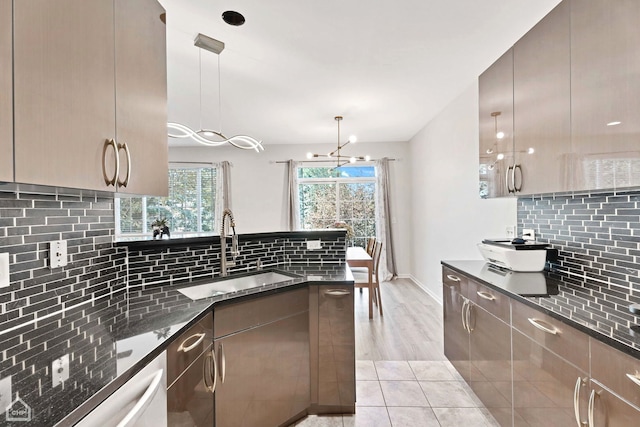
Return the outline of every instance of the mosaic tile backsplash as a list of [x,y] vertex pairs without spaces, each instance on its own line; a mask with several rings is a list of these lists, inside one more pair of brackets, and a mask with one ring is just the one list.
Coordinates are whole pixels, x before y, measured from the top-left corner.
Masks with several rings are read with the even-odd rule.
[[518,217],[517,221],[519,233],[525,228],[534,228],[538,241],[546,243],[559,250],[558,263],[555,267],[561,274],[579,276],[609,284],[613,290],[618,289],[622,298],[630,294],[640,295],[640,190],[635,191],[603,192],[579,195],[561,194],[526,197],[519,198],[517,204]]

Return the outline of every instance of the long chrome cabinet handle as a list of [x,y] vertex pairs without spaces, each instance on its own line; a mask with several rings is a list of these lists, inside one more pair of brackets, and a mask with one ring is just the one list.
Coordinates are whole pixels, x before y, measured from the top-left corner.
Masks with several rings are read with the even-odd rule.
[[123,187],[127,187],[131,174],[131,160],[130,151],[127,144],[125,143],[118,143],[117,147],[119,152],[120,148],[124,150],[127,158],[127,172],[124,181],[120,181],[119,177],[119,173],[118,175],[116,175],[118,179],[117,180],[118,185]]
[[335,297],[341,297],[349,295],[351,292],[347,290],[341,289],[329,289],[324,292],[325,295]]
[[[118,179],[119,173],[119,168],[120,166],[118,152],[118,146],[114,139],[110,139],[105,141],[105,145],[103,153],[103,166],[105,182],[107,186],[111,185],[115,186]],[[106,174],[106,151],[109,146],[113,147],[115,159],[115,169],[113,177],[109,178]]]
[[487,292],[481,291],[477,291],[477,295],[484,299],[493,301],[493,300],[497,299],[493,295]]
[[465,312],[468,301],[465,299],[462,306],[461,313],[461,319],[463,327],[465,330],[465,331],[469,332],[469,331],[466,324],[466,316]]
[[510,166],[506,169],[505,174],[505,184],[509,195],[515,192],[514,188],[513,190],[512,188],[509,181],[509,172],[514,170],[514,166]]
[[595,427],[595,397],[601,393],[594,390],[592,390],[589,398],[588,407],[588,426],[591,427]]
[[574,392],[574,411],[575,417],[578,427],[584,427],[587,423],[581,421],[580,414],[580,390],[581,386],[586,386],[586,377],[585,379],[578,377],[575,385]]
[[223,345],[221,342],[219,346],[220,362],[220,373],[221,383],[223,383],[224,384],[226,376],[226,358]]
[[140,416],[149,405],[162,383],[164,370],[160,369],[154,376],[144,393],[135,405],[120,422],[116,427],[126,427],[133,426]]
[[459,282],[462,280],[458,277],[453,275],[447,275],[446,277],[450,280],[455,282]]
[[[180,345],[177,350],[177,351],[181,351],[186,353],[192,350],[198,346],[204,339],[206,334],[204,333],[197,333],[186,338]],[[193,343],[187,346],[186,343],[195,338],[196,339]]]
[[559,330],[551,325],[546,326],[542,323],[546,323],[545,322],[539,319],[533,318],[528,318],[528,320],[532,325],[538,329],[550,334],[556,335],[559,331]]
[[216,388],[217,382],[217,370],[215,350],[213,347],[212,349],[206,356],[204,360],[203,369],[203,378],[205,386],[209,392],[214,393]]
[[635,374],[631,374],[627,373],[626,376],[634,383],[639,386],[640,386],[640,375],[636,370],[636,372]]
[[466,321],[467,327],[469,334],[471,334],[475,328],[471,327],[471,310],[473,307],[473,305],[470,301],[469,304],[467,306],[467,314]]
[[[513,168],[512,175],[514,193],[517,192],[521,192],[523,183],[523,177],[522,168],[520,164],[516,164]],[[517,170],[521,171],[520,172],[520,186],[516,187],[515,171]]]

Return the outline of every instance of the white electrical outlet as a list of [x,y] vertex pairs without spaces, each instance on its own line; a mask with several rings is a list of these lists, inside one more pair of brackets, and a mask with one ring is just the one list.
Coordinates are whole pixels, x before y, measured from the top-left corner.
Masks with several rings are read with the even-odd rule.
[[533,229],[523,229],[522,236],[523,239],[525,240],[529,240],[534,241],[535,239],[535,230]]
[[50,267],[51,269],[59,267],[67,266],[67,242],[64,240],[59,240],[50,242]]
[[67,354],[57,359],[52,362],[52,387],[55,387],[61,384],[69,378],[69,355]]
[[307,250],[313,250],[320,249],[322,248],[321,241],[322,240],[315,240],[311,241],[307,241]]
[[0,379],[0,414],[3,414],[6,410],[12,403],[12,391],[11,376],[5,377],[7,378]]
[[[9,253],[0,253],[0,288],[4,287],[8,287],[10,284],[10,270]],[[0,408],[1,410],[5,408]]]
[[507,226],[505,229],[506,237],[513,238],[515,235],[515,226]]

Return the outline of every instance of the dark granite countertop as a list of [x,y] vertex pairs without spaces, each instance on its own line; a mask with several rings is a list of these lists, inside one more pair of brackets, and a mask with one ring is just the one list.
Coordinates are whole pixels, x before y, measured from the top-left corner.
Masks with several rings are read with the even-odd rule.
[[[326,283],[353,284],[353,278],[346,264],[300,265],[278,266],[275,270],[296,275],[292,279],[279,283],[194,301],[176,290],[184,285],[139,286],[120,293],[98,299],[8,331],[0,331],[0,380],[12,376],[13,394],[18,392],[20,399],[32,409],[32,422],[18,422],[6,424],[20,426],[73,425],[164,350],[174,338],[194,324],[214,307],[225,302],[280,291],[287,288]],[[70,377],[64,383],[52,387],[51,362],[66,354],[70,355]]]
[[631,327],[640,324],[640,317],[628,312],[628,305],[640,302],[640,295],[623,294],[620,287],[576,277],[561,275],[553,272],[521,273],[498,269],[483,261],[442,261],[443,265],[474,278],[494,289],[547,314],[603,342],[640,360],[640,329],[635,330]]

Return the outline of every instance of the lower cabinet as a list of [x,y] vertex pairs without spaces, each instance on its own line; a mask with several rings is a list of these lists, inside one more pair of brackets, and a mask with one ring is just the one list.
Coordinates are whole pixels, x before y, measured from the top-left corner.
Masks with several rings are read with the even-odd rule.
[[353,287],[332,285],[310,286],[311,352],[311,403],[310,412],[316,414],[339,413],[355,413],[355,344],[354,321],[354,302]]
[[[640,425],[640,360],[623,353],[540,311],[493,291],[484,285],[443,266],[443,314],[445,354],[499,424],[505,426],[548,427],[552,426],[625,427]],[[511,311],[505,310],[505,303]]]
[[234,303],[214,309],[214,344],[216,377],[215,390],[215,425],[221,427],[264,427],[284,425],[305,415],[310,404],[309,329],[309,302],[308,289],[304,288],[242,302]]

